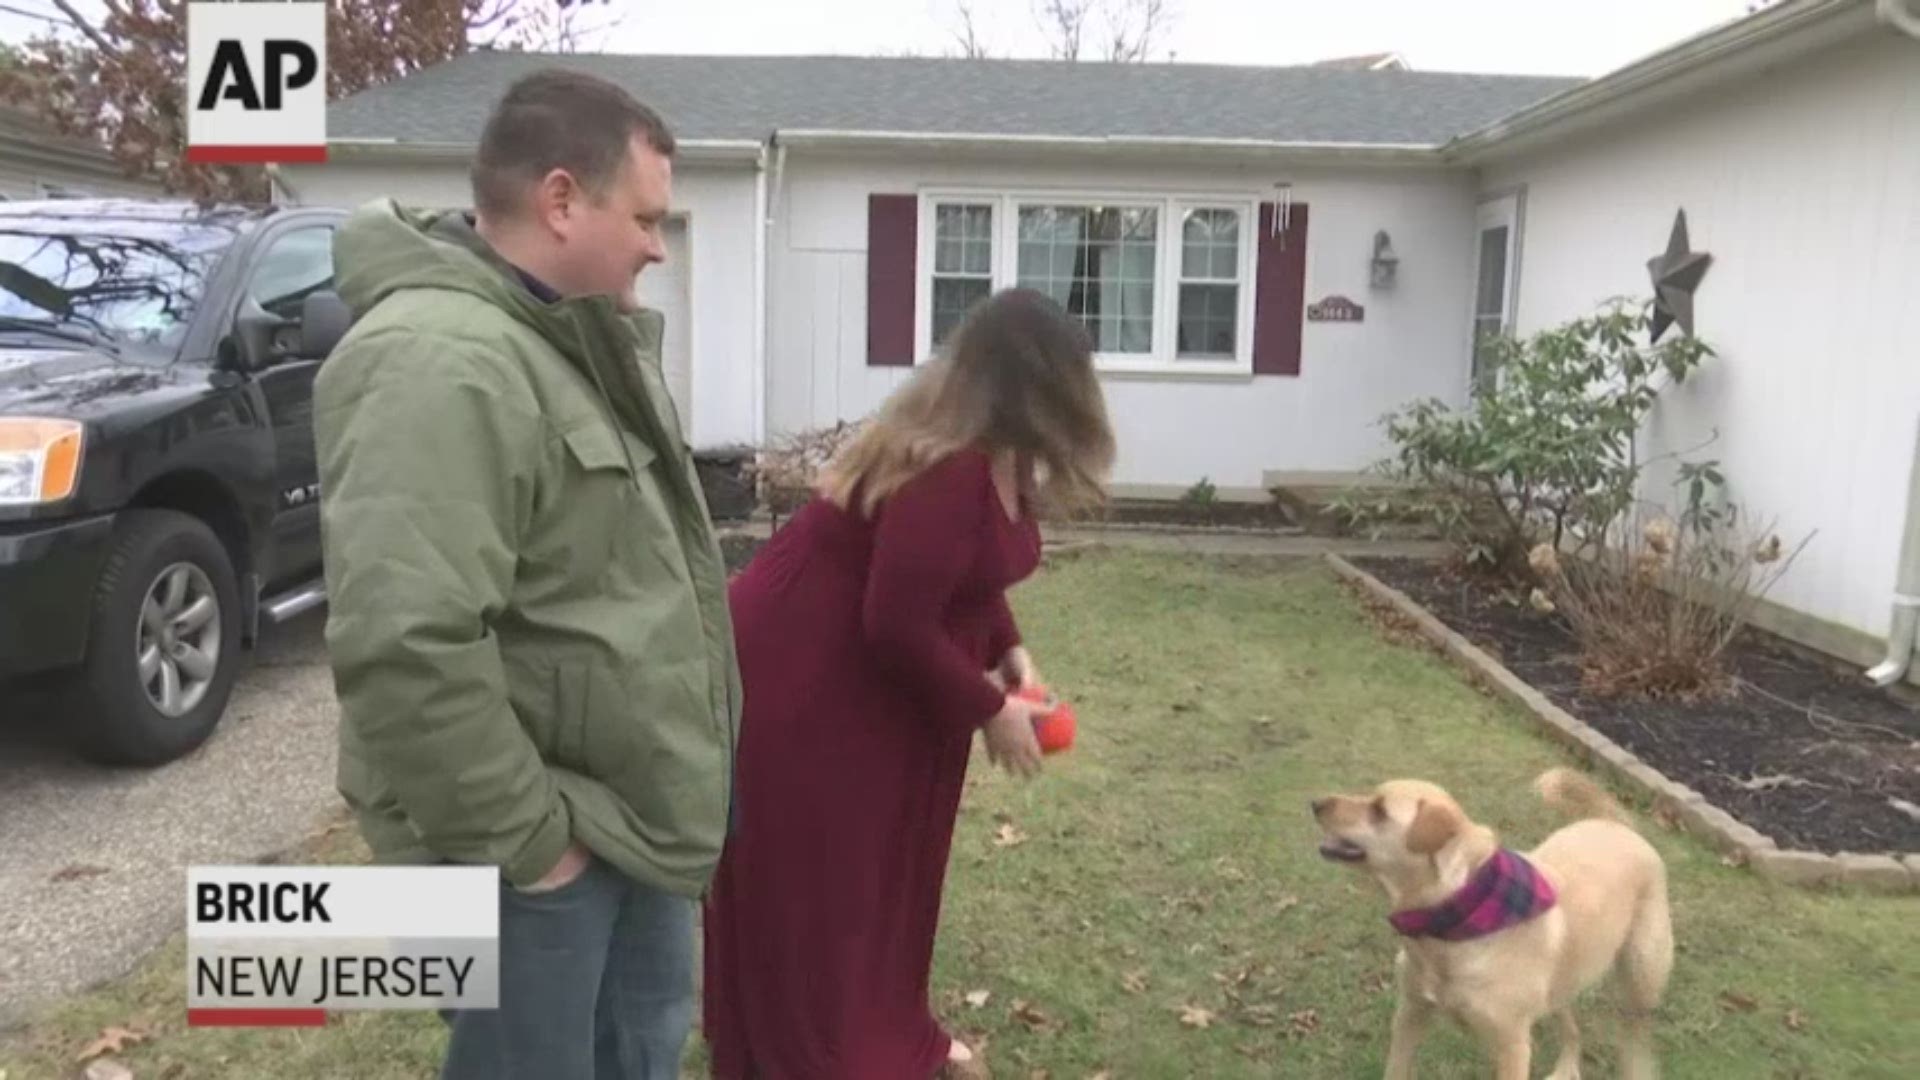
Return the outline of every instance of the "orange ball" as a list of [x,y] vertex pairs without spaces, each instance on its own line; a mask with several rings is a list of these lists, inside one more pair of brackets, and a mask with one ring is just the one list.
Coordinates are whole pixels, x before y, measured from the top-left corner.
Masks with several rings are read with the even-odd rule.
[[1025,686],[1015,692],[1023,699],[1048,708],[1034,719],[1036,737],[1043,752],[1049,754],[1066,750],[1072,746],[1077,729],[1076,716],[1071,706],[1056,697],[1043,686]]

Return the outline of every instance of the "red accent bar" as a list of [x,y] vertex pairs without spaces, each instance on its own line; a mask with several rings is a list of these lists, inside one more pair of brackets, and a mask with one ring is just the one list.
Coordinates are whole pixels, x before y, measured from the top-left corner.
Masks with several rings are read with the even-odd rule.
[[328,146],[322,145],[188,145],[187,161],[198,164],[324,163],[328,156]]
[[326,1009],[295,1009],[273,1008],[241,1009],[237,1008],[189,1008],[187,1017],[188,1027],[322,1027],[327,1024],[328,1016]]

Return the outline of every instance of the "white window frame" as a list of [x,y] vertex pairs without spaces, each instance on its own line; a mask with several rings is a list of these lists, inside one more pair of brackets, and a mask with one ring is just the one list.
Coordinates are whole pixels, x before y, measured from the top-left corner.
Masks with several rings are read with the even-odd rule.
[[[940,188],[920,192],[916,257],[916,363],[923,363],[933,355],[931,339],[934,239],[937,208],[944,204],[992,205],[994,218],[993,292],[1014,286],[1018,280],[1018,220],[1022,207],[1047,205],[1149,208],[1157,210],[1152,350],[1146,354],[1096,352],[1096,369],[1103,373],[1177,377],[1251,376],[1253,371],[1253,339],[1257,262],[1258,197],[1244,194],[1150,193],[1079,188],[1037,189]],[[1234,357],[1217,359],[1177,359],[1178,308],[1183,234],[1184,212],[1198,209],[1227,209],[1239,213],[1237,325]]]

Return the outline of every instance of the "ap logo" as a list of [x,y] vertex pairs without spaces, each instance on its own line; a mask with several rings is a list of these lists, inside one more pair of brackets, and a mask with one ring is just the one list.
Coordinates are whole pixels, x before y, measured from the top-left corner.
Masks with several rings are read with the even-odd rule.
[[187,51],[188,161],[201,163],[325,162],[326,156],[325,3],[321,0],[298,2],[195,2],[188,4]]

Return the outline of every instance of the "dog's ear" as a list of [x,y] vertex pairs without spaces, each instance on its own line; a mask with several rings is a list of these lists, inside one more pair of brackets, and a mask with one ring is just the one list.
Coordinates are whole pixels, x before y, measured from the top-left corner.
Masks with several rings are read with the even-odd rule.
[[1412,854],[1431,855],[1437,852],[1456,836],[1465,825],[1464,817],[1458,809],[1449,804],[1423,800],[1419,803],[1416,815],[1406,834],[1405,844]]

